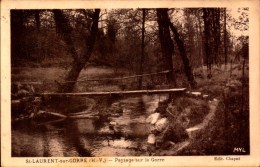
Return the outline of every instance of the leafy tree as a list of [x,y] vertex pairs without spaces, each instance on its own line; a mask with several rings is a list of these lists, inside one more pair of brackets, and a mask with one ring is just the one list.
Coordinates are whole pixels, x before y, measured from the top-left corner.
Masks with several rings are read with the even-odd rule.
[[213,62],[214,64],[218,63],[219,50],[220,42],[220,9],[218,8],[203,8],[203,12],[204,28],[204,38],[205,54],[205,58],[208,70],[209,70],[208,77],[210,78],[212,75],[211,70]]
[[235,28],[241,31],[247,31],[249,28],[249,18],[248,16],[249,8],[238,8],[238,11],[237,11],[240,15],[239,14],[238,20],[237,20],[233,18],[233,24]]
[[64,14],[61,10],[57,9],[53,10],[57,31],[62,35],[66,44],[69,49],[70,53],[74,60],[70,70],[65,79],[65,83],[60,87],[60,91],[63,92],[69,92],[73,91],[74,86],[81,70],[82,70],[86,63],[89,59],[92,53],[96,39],[96,38],[98,31],[98,24],[100,9],[95,9],[92,14],[91,12],[92,25],[90,31],[90,33],[85,40],[85,47],[82,55],[79,55],[76,50],[72,38],[72,28],[69,22],[69,20]]
[[174,39],[178,47],[179,52],[184,66],[184,70],[190,84],[192,88],[196,86],[196,82],[195,82],[190,64],[189,60],[187,56],[185,46],[183,41],[180,36],[180,35],[175,27],[171,22],[169,18],[168,11],[168,9],[157,9],[157,13],[159,29],[159,36],[162,48],[162,52],[166,59],[168,65],[167,66],[172,72],[167,76],[169,81],[175,82],[175,86],[176,86],[175,75],[174,77],[173,70],[173,62],[172,58],[173,50],[173,40],[171,39],[170,32],[170,28],[174,36]]
[[172,60],[173,52],[174,48],[173,41],[171,38],[169,26],[169,22],[170,22],[169,18],[168,13],[167,14],[168,9],[157,9],[157,20],[159,27],[159,37],[161,45],[162,54],[164,58],[164,62],[166,70],[170,70],[170,71],[167,75],[167,79],[170,84],[176,86],[176,80],[175,76],[173,72],[173,58]]

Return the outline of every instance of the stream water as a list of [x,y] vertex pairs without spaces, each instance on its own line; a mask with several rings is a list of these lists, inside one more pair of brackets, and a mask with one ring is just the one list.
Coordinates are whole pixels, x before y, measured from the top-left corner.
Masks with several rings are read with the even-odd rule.
[[12,156],[17,157],[62,157],[95,156],[136,156],[141,155],[145,156],[150,154],[147,150],[147,138],[149,131],[148,127],[145,121],[148,115],[152,113],[158,106],[159,101],[167,99],[167,95],[158,95],[148,96],[144,95],[144,96],[126,98],[116,101],[110,106],[103,106],[108,108],[121,110],[118,114],[112,115],[105,121],[99,118],[64,119],[51,123],[43,124],[39,124],[26,121],[19,122],[12,125]]

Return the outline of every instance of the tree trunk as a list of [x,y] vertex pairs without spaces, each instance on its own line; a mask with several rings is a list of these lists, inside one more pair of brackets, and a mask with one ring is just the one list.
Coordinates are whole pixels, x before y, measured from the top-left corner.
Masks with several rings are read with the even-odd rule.
[[159,27],[159,39],[161,44],[162,54],[164,58],[165,62],[164,62],[166,69],[164,70],[170,70],[170,71],[167,75],[167,80],[170,84],[171,85],[176,87],[176,80],[175,76],[173,72],[173,61],[172,57],[174,48],[173,42],[170,35],[169,24],[169,19],[168,12],[167,14],[168,9],[156,9],[157,13],[157,20]]
[[242,99],[241,104],[241,109],[240,107],[241,112],[240,112],[241,114],[244,110],[244,105],[245,101],[244,98],[245,100],[244,94],[245,82],[246,84],[245,79],[245,64],[247,57],[248,59],[249,53],[249,47],[248,43],[247,43],[243,45],[242,50],[243,61],[242,70],[242,80],[241,99]]
[[209,15],[209,11],[210,9],[203,8],[203,13],[204,29],[204,44],[205,52],[205,56],[207,67],[208,73],[208,77],[211,77],[211,50],[210,46],[211,42],[210,26]]
[[176,42],[182,59],[184,67],[185,73],[187,77],[190,84],[191,88],[195,88],[196,86],[196,80],[195,82],[194,78],[190,64],[189,60],[187,56],[183,41],[181,39],[179,33],[178,33],[176,28],[175,28],[171,22],[170,23],[170,27],[174,35],[174,38]]
[[77,83],[73,81],[76,81],[82,69],[85,65],[85,63],[82,63],[75,61],[74,62],[72,65],[71,70],[70,68],[69,72],[66,77],[65,80],[64,84],[61,85],[59,92],[72,92],[74,88],[74,85]]
[[40,17],[40,10],[34,10],[34,15],[37,28],[38,31],[40,31],[41,22]]
[[74,61],[70,70],[69,71],[67,76],[66,76],[64,84],[60,87],[59,92],[72,92],[75,85],[77,79],[81,71],[90,57],[92,53],[96,38],[98,31],[98,24],[100,9],[95,9],[95,11],[93,14],[92,19],[92,23],[90,35],[85,39],[86,45],[84,52],[84,54],[80,56],[78,55],[74,46],[74,43],[71,36],[72,29],[70,25],[69,26],[69,21],[62,12],[61,10],[53,10],[57,31],[63,35],[65,43],[66,43],[72,56],[74,59]]
[[[144,43],[145,41],[144,42],[145,36],[145,9],[142,9],[143,18],[142,23],[142,38],[141,49],[141,53],[142,51],[141,56],[140,67],[139,74],[142,75],[143,71],[144,54],[145,45]],[[143,88],[142,87],[142,77],[140,77],[139,80],[139,89]]]
[[203,47],[204,39],[203,39],[202,24],[200,19],[200,15],[198,10],[196,13],[196,16],[198,20],[198,24],[199,32],[200,40],[198,41],[199,45],[199,51],[201,59],[201,62],[202,68],[205,62],[204,58],[205,58]]
[[221,34],[220,36],[220,9],[218,8],[216,9],[214,9],[214,26],[215,24],[214,29],[214,53],[215,57],[214,60],[215,64],[219,64],[219,52],[220,38]]
[[12,64],[16,64],[17,58],[22,57],[26,55],[25,50],[23,45],[24,33],[25,32],[24,29],[25,29],[24,24],[26,17],[23,11],[21,10],[11,10],[11,62]]
[[224,8],[224,50],[225,64],[225,68],[226,68],[228,59],[227,56],[227,41],[226,37],[227,39],[226,34],[226,8]]

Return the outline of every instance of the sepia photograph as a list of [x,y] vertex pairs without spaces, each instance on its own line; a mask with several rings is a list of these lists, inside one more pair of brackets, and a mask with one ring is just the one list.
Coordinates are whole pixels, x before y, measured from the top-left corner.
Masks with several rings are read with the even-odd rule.
[[250,154],[249,135],[249,81],[248,48],[249,42],[248,31],[249,27],[248,8],[168,8],[148,9],[144,8],[128,9],[95,9],[11,10],[11,72],[12,156],[25,157],[38,156],[42,157],[57,156],[129,156],[152,155],[211,155]]
[[[8,89],[2,87],[8,94],[10,112],[5,122],[10,128],[10,158],[26,158],[24,164],[40,164],[62,162],[54,158],[75,157],[70,163],[89,161],[103,163],[110,161],[118,165],[145,161],[160,163],[165,162],[165,157],[197,157],[213,156],[212,160],[236,162],[255,153],[252,149],[252,123],[250,117],[252,113],[252,87],[249,82],[255,79],[251,72],[254,68],[250,62],[252,54],[250,50],[254,36],[250,35],[252,20],[249,13],[254,9],[244,5],[198,7],[166,6],[150,7],[137,6],[109,7],[72,7],[12,8],[8,10],[10,19],[8,23],[10,46],[9,56],[10,80]],[[79,159],[82,157],[103,157],[106,159]],[[135,159],[148,156],[150,159]]]

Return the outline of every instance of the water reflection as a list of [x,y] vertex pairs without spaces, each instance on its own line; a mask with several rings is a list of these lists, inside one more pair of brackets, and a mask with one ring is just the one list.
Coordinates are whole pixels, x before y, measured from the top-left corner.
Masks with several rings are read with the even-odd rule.
[[[95,118],[91,119],[67,119],[56,122],[52,122],[45,124],[40,124],[32,121],[28,123],[24,122],[17,123],[12,125],[12,156],[17,157],[49,157],[96,156],[125,156],[146,155],[145,148],[146,140],[148,133],[148,128],[144,121],[147,115],[154,111],[158,105],[159,101],[163,99],[161,95],[160,99],[157,95],[153,96],[135,97],[119,100],[110,106],[106,106],[107,108],[115,106],[120,107],[120,112],[116,115],[112,115],[104,121],[104,119],[99,119]],[[110,127],[114,121],[113,128]]]

